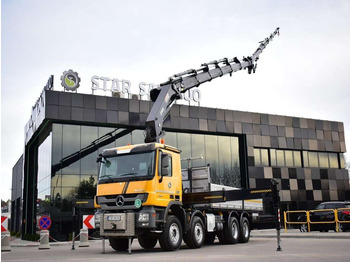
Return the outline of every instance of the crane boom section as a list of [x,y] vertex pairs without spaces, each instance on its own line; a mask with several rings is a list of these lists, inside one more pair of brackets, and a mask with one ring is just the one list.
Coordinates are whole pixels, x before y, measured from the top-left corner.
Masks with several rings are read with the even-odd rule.
[[259,46],[252,56],[244,57],[241,61],[235,57],[232,59],[225,58],[202,64],[198,70],[192,69],[173,75],[167,82],[160,84],[161,87],[151,90],[151,99],[154,103],[154,104],[146,120],[145,143],[158,142],[163,134],[163,124],[168,115],[175,100],[180,99],[182,94],[189,90],[213,79],[228,74],[233,75],[231,74],[243,69],[247,69],[249,74],[256,72],[256,63],[259,58],[259,56],[273,38],[277,35],[279,35],[279,28],[275,28],[277,29],[268,37],[263,41],[261,41]]

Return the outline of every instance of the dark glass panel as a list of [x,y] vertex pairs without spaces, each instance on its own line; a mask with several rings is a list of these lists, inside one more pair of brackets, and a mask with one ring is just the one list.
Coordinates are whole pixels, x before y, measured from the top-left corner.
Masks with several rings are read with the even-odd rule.
[[204,166],[206,165],[205,152],[205,144],[204,135],[196,134],[192,134],[191,137],[191,145],[192,151],[191,156],[194,158],[198,158],[202,156],[203,158],[204,159],[200,159],[192,160],[192,165],[193,167]]
[[59,162],[62,158],[62,132],[63,132],[62,128],[63,128],[61,124],[53,124],[52,127],[52,163],[53,165],[59,163]]
[[81,176],[81,178],[77,191],[77,198],[80,199],[92,199],[96,195],[97,181],[97,175],[93,176],[91,175],[89,176]]
[[[97,174],[97,171],[98,165],[96,161],[98,155],[98,151],[96,150],[96,151],[91,153],[85,157],[81,158],[81,174],[88,175],[93,175]],[[82,126],[81,129],[81,148],[83,149],[88,146],[92,144],[92,142],[96,140],[98,137],[98,127]]]
[[[62,157],[65,158],[71,155],[80,151],[80,126],[68,125],[63,125],[63,134]],[[77,161],[62,169],[62,174],[74,175],[80,173],[80,160]]]
[[[125,146],[131,143],[131,133],[129,133],[119,138],[115,141],[115,146],[117,147],[121,146]],[[118,133],[126,129],[118,129]]]
[[[181,154],[181,159],[191,158],[191,149],[190,134],[182,133],[178,133],[177,136],[178,145],[178,149],[182,151]],[[188,161],[181,161],[182,168],[188,168]]]
[[211,181],[214,183],[220,184],[220,180],[217,168],[218,162],[218,147],[217,136],[209,135],[205,135],[205,147],[206,163],[210,165]]
[[[111,135],[116,134],[114,133],[121,131],[121,129],[118,129],[118,131],[114,128],[100,127],[98,127],[98,138],[100,138],[110,133]],[[120,145],[116,145],[116,141],[113,141],[107,145],[104,146],[99,148],[99,153],[103,153],[101,152],[105,149],[113,148],[117,146],[122,146]],[[124,146],[131,142],[131,135],[129,134],[126,136],[130,136],[128,143],[122,145]],[[119,138],[118,141],[119,143]],[[116,132],[114,132],[115,130]],[[120,142],[122,142],[121,140]]]
[[239,144],[238,137],[230,137],[231,157],[231,168],[230,170],[231,178],[229,186],[238,187],[242,187],[241,176],[239,160]]
[[134,130],[131,135],[132,140],[131,143],[134,144],[139,144],[144,143],[144,131],[142,130]]
[[177,134],[174,132],[166,132],[166,135],[164,136],[165,144],[168,145],[172,146],[177,148]]
[[230,139],[231,143],[231,147],[232,161],[232,166],[239,169],[240,165],[239,154],[239,141],[238,137],[231,137]]
[[80,176],[78,175],[62,175],[62,186],[64,187],[71,186],[75,187],[79,186],[80,180]]

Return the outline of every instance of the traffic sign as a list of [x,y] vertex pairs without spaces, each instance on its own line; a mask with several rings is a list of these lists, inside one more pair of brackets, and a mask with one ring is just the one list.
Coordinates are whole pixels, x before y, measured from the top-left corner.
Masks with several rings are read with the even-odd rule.
[[94,229],[95,227],[95,219],[94,215],[83,215],[83,229]]
[[1,232],[9,231],[8,230],[8,217],[4,216],[1,216]]
[[49,216],[41,216],[41,218],[39,220],[39,228],[42,230],[49,230],[51,226],[52,222]]

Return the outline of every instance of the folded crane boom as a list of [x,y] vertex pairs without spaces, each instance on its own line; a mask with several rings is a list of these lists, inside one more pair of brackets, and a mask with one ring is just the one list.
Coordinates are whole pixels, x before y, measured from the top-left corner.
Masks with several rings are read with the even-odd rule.
[[202,64],[199,69],[192,69],[173,75],[167,82],[160,84],[159,88],[151,90],[151,100],[155,102],[150,112],[146,121],[145,140],[146,143],[153,142],[158,142],[163,135],[163,124],[169,113],[174,101],[181,98],[181,94],[189,90],[213,79],[228,74],[233,75],[231,74],[242,69],[247,69],[249,74],[256,72],[256,63],[259,58],[259,56],[273,38],[277,35],[279,35],[279,28],[277,28],[270,36],[263,41],[261,41],[259,46],[252,56],[244,57],[241,61],[235,57],[232,59],[225,58]]

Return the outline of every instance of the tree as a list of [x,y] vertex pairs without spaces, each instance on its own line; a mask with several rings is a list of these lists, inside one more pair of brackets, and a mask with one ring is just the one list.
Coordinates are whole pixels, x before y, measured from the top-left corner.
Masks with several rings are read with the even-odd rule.
[[10,201],[10,199],[8,199],[5,203],[5,201],[1,199],[1,208],[5,207],[9,207]]
[[89,178],[89,180],[82,180],[80,183],[77,194],[78,195],[77,198],[80,199],[89,199],[94,198],[95,194],[96,196],[96,191],[97,185],[95,182],[95,178],[91,175]]

